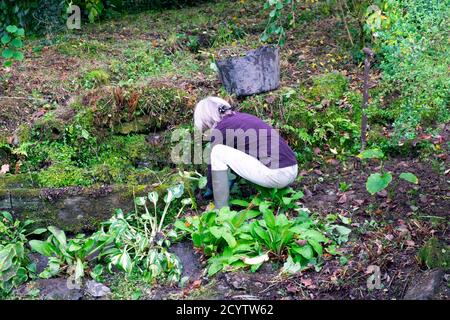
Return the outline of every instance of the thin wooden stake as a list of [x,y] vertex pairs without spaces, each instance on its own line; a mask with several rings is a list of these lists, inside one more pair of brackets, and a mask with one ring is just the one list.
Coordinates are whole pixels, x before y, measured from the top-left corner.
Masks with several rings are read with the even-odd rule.
[[367,111],[369,96],[369,81],[370,63],[374,55],[373,51],[368,48],[364,48],[363,51],[366,56],[364,62],[364,72],[363,95],[362,113],[361,126],[361,152],[365,150],[366,145],[367,127]]

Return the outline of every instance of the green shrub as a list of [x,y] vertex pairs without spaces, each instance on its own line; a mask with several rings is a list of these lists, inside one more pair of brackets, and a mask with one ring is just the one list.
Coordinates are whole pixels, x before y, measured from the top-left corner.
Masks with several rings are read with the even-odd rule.
[[[233,211],[226,207],[219,210],[206,212],[199,216],[194,216],[174,222],[176,228],[189,234],[195,247],[202,248],[204,253],[208,256],[208,274],[213,275],[222,270],[229,271],[244,267],[248,267],[253,271],[257,270],[263,263],[270,260],[285,262],[296,268],[296,272],[311,266],[319,267],[324,249],[331,254],[336,254],[336,243],[346,242],[350,229],[343,226],[327,224],[323,231],[320,224],[309,216],[306,210],[300,209],[295,202],[302,196],[301,192],[297,194],[290,189],[269,190],[249,200],[234,199],[231,204],[246,208],[239,211]],[[339,238],[329,239],[326,234],[332,234],[337,227]],[[288,218],[287,211],[291,211],[296,210],[296,218]]]
[[24,59],[24,55],[21,50],[23,46],[23,39],[25,35],[25,32],[23,28],[19,28],[14,25],[10,25],[5,28],[6,31],[1,38],[0,42],[0,48],[2,48],[2,58],[5,59],[4,66],[9,68],[13,63],[15,61],[21,61]]
[[375,10],[369,11],[368,25],[373,35],[373,43],[379,55],[380,65],[382,72],[382,85],[385,91],[383,96],[391,96],[399,102],[393,104],[393,110],[399,110],[393,114],[393,126],[396,132],[391,138],[392,144],[397,145],[400,140],[414,139],[420,126],[427,127],[434,124],[450,121],[450,113],[448,109],[450,79],[448,75],[448,67],[450,60],[448,53],[448,20],[450,9],[447,1],[433,0],[412,0],[398,1],[384,0],[381,5],[382,10]]

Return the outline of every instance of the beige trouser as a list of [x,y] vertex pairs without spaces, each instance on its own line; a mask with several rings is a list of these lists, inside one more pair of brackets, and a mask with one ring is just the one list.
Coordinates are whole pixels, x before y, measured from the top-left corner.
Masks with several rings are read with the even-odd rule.
[[215,171],[231,169],[238,175],[249,181],[264,187],[271,188],[282,188],[287,186],[294,181],[297,175],[298,169],[297,165],[276,169],[271,169],[266,166],[256,158],[247,154],[244,152],[222,144],[218,144],[213,147],[211,151],[210,162],[211,160],[211,169]]

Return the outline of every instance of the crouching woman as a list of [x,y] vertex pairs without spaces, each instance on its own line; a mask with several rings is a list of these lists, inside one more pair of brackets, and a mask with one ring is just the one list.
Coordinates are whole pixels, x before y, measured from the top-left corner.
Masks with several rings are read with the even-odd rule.
[[282,188],[287,186],[295,180],[298,170],[296,156],[284,139],[279,136],[278,132],[265,122],[253,115],[233,111],[229,103],[219,97],[209,97],[200,101],[196,106],[194,113],[194,121],[195,127],[203,132],[208,131],[211,141],[210,163],[208,167],[208,179],[207,190],[213,194],[215,207],[219,209],[228,205],[230,184],[228,178],[228,172],[231,168],[234,173],[247,180],[258,185],[269,188]]

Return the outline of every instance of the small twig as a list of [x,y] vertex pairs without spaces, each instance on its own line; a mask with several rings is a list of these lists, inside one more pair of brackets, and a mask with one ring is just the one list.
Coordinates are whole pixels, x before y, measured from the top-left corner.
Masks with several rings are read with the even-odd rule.
[[407,287],[410,281],[410,278],[409,275],[406,281],[405,285],[402,291],[401,296],[403,298]]
[[353,48],[354,44],[353,39],[349,30],[347,22],[345,15],[344,9],[343,9],[341,1],[338,1],[340,10],[341,10],[343,22],[344,22],[345,29],[346,29],[349,40]]

